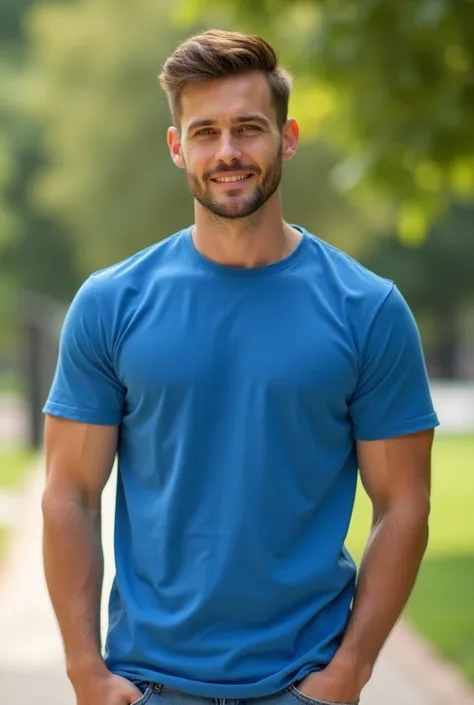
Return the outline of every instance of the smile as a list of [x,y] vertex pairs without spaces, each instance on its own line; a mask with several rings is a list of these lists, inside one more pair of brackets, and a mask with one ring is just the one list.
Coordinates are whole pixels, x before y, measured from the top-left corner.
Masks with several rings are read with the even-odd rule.
[[252,177],[252,173],[247,175],[240,176],[224,177],[217,177],[210,179],[213,181],[217,183],[233,183],[247,180]]

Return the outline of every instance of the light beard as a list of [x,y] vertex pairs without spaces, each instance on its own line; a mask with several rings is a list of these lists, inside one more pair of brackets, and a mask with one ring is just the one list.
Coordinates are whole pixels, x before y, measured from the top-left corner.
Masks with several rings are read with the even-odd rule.
[[260,185],[256,185],[251,194],[247,196],[238,196],[239,189],[229,190],[222,200],[212,196],[206,185],[202,185],[199,179],[194,174],[187,172],[187,181],[189,190],[198,203],[214,215],[220,218],[232,220],[249,217],[261,209],[277,190],[281,182],[282,174],[282,152],[281,146],[275,159],[263,176]]

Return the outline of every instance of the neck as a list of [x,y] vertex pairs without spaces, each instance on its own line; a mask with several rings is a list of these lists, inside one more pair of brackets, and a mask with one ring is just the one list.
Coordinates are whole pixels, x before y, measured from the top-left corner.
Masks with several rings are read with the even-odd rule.
[[302,234],[283,221],[281,209],[280,197],[277,192],[258,212],[246,218],[231,220],[216,216],[195,202],[195,226],[193,230],[194,245],[202,255],[219,264],[241,268],[252,268],[270,265],[287,257],[298,246]]

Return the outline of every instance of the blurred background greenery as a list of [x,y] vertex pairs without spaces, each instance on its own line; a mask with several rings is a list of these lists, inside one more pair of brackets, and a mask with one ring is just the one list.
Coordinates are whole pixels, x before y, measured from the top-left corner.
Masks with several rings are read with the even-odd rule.
[[[285,165],[283,190],[286,219],[299,224],[349,253],[381,275],[394,279],[410,304],[419,323],[433,388],[456,418],[450,426],[453,435],[438,436],[434,453],[432,541],[407,616],[474,680],[474,390],[474,3],[469,0],[238,0],[4,0],[0,6],[0,481],[0,527],[7,494],[21,479],[41,436],[40,408],[50,382],[62,313],[79,285],[90,272],[119,260],[193,222],[192,204],[182,173],[171,165],[164,135],[169,122],[168,105],[156,79],[163,61],[183,37],[211,26],[259,33],[274,44],[295,79],[290,114],[301,123],[303,141],[295,160]],[[368,503],[360,492],[348,544],[359,557],[371,522]]]

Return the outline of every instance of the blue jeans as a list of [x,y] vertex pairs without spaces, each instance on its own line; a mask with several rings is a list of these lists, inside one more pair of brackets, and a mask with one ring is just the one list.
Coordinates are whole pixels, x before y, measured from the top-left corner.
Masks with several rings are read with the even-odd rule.
[[[143,695],[131,705],[336,705],[327,701],[318,700],[300,692],[292,685],[280,692],[271,696],[247,699],[209,698],[191,695],[156,683],[142,684]],[[357,703],[338,703],[337,705],[357,705]]]

